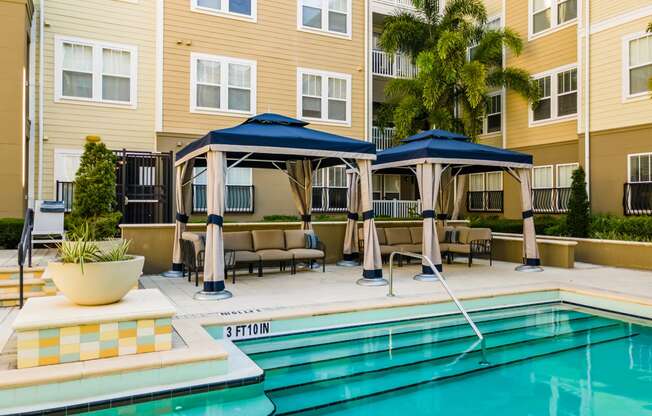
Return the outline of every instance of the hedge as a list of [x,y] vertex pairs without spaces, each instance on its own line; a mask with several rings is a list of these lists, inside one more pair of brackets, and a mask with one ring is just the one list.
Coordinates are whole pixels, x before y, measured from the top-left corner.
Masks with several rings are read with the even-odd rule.
[[4,249],[16,249],[20,240],[22,232],[23,224],[23,219],[11,218],[0,218],[0,247]]
[[[477,216],[469,218],[472,227],[489,228],[494,232],[509,233],[522,233],[522,228],[523,224],[522,220],[516,219],[507,219],[496,216],[481,217]],[[554,235],[556,231],[564,221],[563,217],[543,216],[535,216],[535,225],[536,233],[540,235]]]

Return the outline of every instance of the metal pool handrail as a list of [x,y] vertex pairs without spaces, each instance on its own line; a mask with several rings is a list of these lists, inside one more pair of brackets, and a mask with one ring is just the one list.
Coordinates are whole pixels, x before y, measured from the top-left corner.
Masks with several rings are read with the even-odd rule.
[[391,253],[389,264],[389,289],[388,296],[392,297],[395,296],[393,289],[393,260],[395,255],[399,255],[425,260],[428,264],[448,294],[473,330],[475,334],[483,344],[483,352],[484,350],[484,337],[483,335],[462,305],[450,289],[444,278],[427,256],[425,256],[410,252],[400,252],[396,251]]

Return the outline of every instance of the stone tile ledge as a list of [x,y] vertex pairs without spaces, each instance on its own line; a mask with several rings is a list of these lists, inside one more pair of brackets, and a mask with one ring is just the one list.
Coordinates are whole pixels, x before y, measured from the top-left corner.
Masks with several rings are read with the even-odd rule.
[[21,331],[92,324],[99,324],[107,322],[126,321],[141,319],[170,318],[176,314],[176,310],[169,300],[157,289],[142,289],[131,291],[119,302],[110,305],[94,306],[82,306],[74,304],[62,295],[28,299],[24,307],[19,313],[13,324],[13,330]]

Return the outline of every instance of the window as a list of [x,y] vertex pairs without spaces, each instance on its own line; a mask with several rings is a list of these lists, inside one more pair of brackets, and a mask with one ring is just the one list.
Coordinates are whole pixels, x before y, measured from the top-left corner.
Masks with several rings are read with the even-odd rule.
[[194,11],[222,15],[226,17],[244,18],[250,20],[255,20],[256,16],[256,0],[191,0],[191,9]]
[[[498,30],[502,28],[502,21],[501,16],[496,16],[494,17],[490,17],[485,24],[485,28],[488,30]],[[468,50],[468,55],[467,57],[469,61],[475,59],[475,52],[478,44],[473,44]],[[502,64],[502,58],[501,60],[501,66]]]
[[575,21],[577,17],[577,0],[530,0],[530,37],[542,33],[561,26],[567,23]]
[[56,36],[55,41],[55,101],[72,100],[136,106],[136,92],[137,58],[136,47],[110,44],[94,41],[60,37]]
[[486,115],[484,122],[484,134],[496,133],[501,131],[502,127],[502,97],[501,93],[497,93],[488,96]]
[[62,182],[74,182],[75,180],[77,170],[79,169],[81,157],[83,150],[79,149],[55,149],[54,156],[54,173],[55,181]]
[[644,154],[639,154],[629,155],[628,165],[629,175],[629,183],[652,182],[652,153],[646,153]]
[[298,20],[299,29],[319,31],[337,35],[350,36],[351,32],[351,0],[298,0],[299,10],[298,9],[299,22]]
[[568,118],[576,117],[578,108],[577,81],[577,68],[564,68],[551,71],[545,74],[541,74],[535,77],[540,89],[540,98],[539,102],[532,110],[530,124],[560,120],[564,120]]
[[299,117],[305,119],[345,124],[350,124],[350,113],[351,79],[350,75],[329,73],[318,71],[303,69],[298,69],[298,92],[297,103],[298,107],[297,112]]
[[347,184],[346,169],[343,165],[316,170],[313,174],[313,209],[319,211],[346,211],[347,203]]
[[384,199],[388,200],[401,199],[401,179],[400,175],[383,175],[384,183],[383,189],[384,195]]
[[382,176],[377,174],[376,175],[372,175],[372,189],[373,197],[372,195],[373,200],[380,200],[382,197]]
[[484,174],[482,173],[478,173],[476,174],[470,174],[469,177],[469,190],[472,192],[480,192],[484,191]]
[[192,53],[191,58],[191,112],[206,112],[250,114],[255,113],[256,97],[256,62],[223,57]]
[[503,211],[503,179],[502,172],[488,172],[486,173],[477,173],[469,175],[469,192],[467,204],[469,211]]
[[579,163],[571,163],[567,164],[561,164],[557,165],[557,188],[570,188],[572,184],[572,176],[574,171],[579,167]]
[[646,34],[633,38],[630,37],[626,39],[623,60],[625,66],[624,81],[624,89],[625,97],[645,96],[649,91],[649,79],[652,78],[652,34]]
[[538,189],[553,188],[553,166],[551,165],[549,166],[538,166],[533,168],[533,180],[532,189]]

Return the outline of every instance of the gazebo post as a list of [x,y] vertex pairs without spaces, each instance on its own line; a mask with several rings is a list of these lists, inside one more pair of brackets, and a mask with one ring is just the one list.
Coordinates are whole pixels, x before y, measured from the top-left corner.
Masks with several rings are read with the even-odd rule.
[[199,300],[221,300],[231,298],[233,294],[225,289],[225,272],[224,245],[222,228],[224,221],[223,217],[225,209],[225,186],[227,162],[225,152],[210,150],[207,154],[207,223],[205,253],[203,290],[195,294],[194,299]]
[[183,277],[183,262],[181,248],[181,243],[182,235],[186,228],[189,218],[188,214],[192,208],[192,202],[191,187],[189,183],[192,178],[194,163],[194,158],[180,165],[176,166],[175,191],[176,212],[175,223],[175,230],[173,250],[173,258],[172,269],[163,273],[162,276],[172,278]]
[[[439,273],[443,271],[439,242],[436,227],[436,215],[435,208],[440,186],[443,169],[440,163],[433,164],[426,162],[417,165],[417,180],[420,190],[423,209],[422,212],[423,221],[422,246],[422,255],[429,258]],[[415,280],[424,281],[435,281],[439,279],[426,260],[422,260],[422,272],[413,277]]]
[[357,222],[359,219],[360,201],[359,190],[360,178],[358,173],[350,168],[347,172],[348,181],[347,198],[347,221],[344,239],[343,250],[343,259],[337,262],[337,266],[350,267],[355,267],[360,265],[359,259],[358,238],[358,229]]
[[522,206],[523,228],[523,264],[516,267],[515,270],[522,272],[542,272],[543,268],[541,266],[538,248],[536,240],[536,232],[534,222],[534,217],[532,201],[531,178],[531,169],[518,168],[515,176],[519,181],[521,186]]

